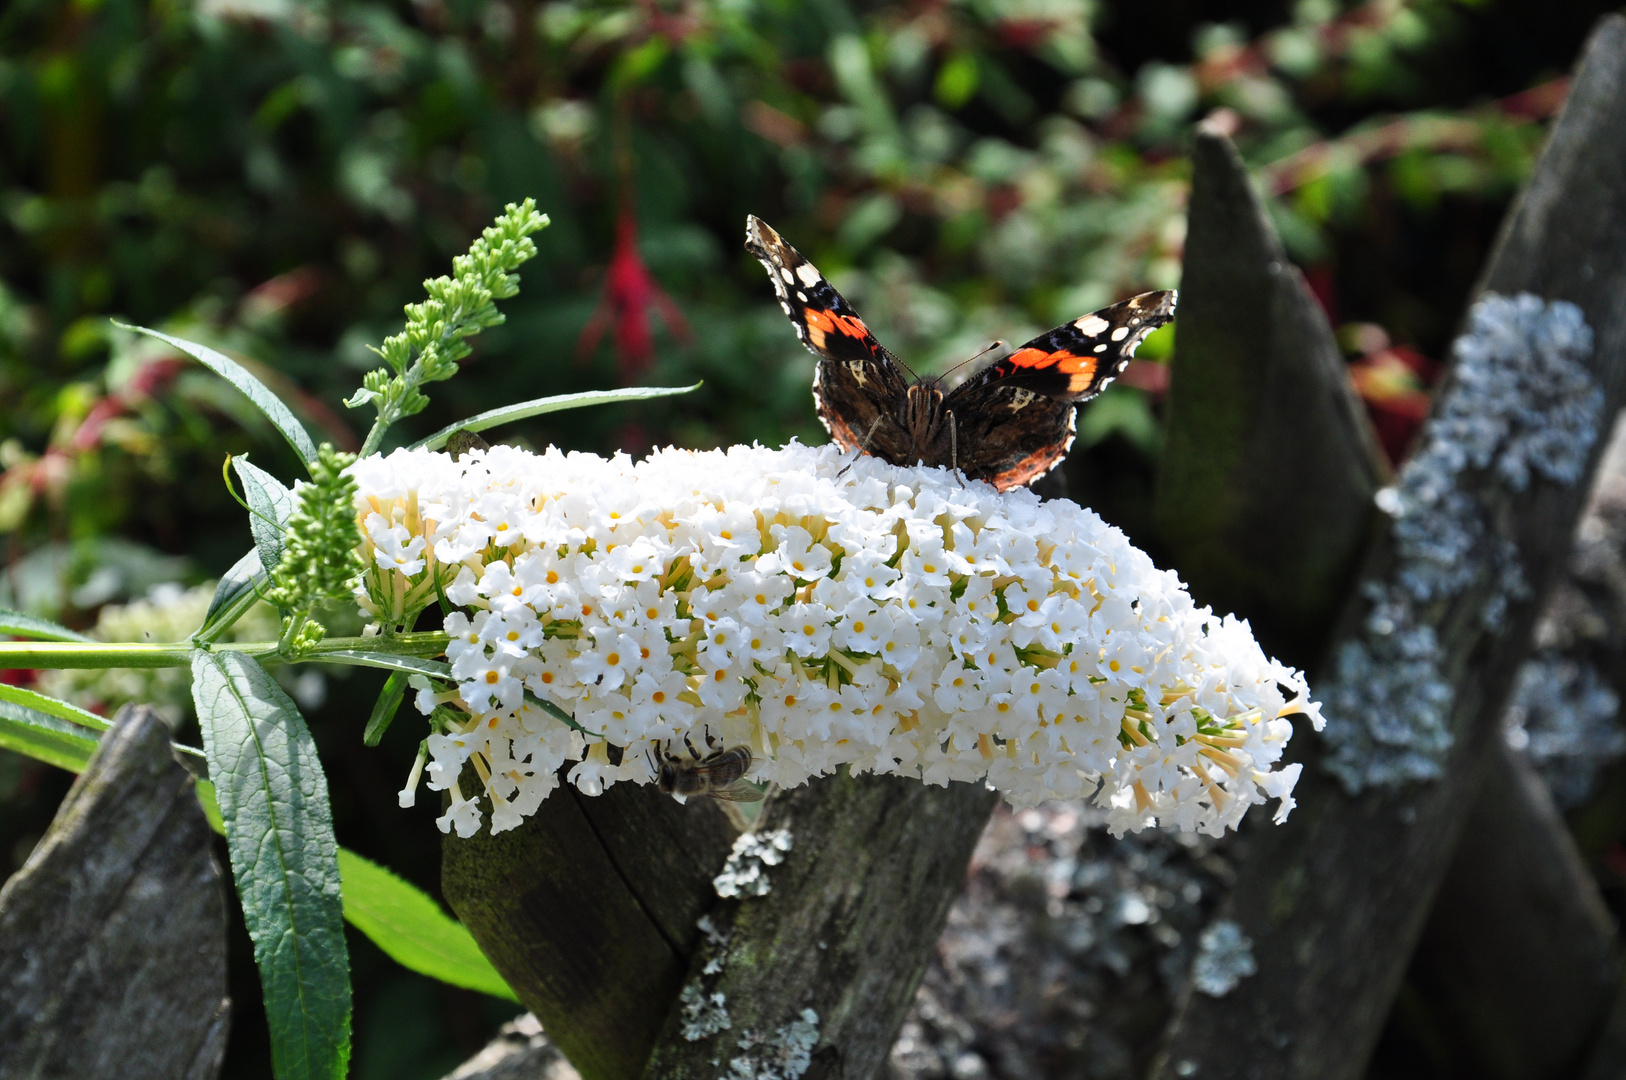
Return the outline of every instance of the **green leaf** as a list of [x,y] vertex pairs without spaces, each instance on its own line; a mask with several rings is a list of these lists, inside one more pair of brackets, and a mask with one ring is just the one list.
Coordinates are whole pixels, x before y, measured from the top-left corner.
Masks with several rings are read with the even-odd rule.
[[347,920],[402,966],[440,981],[512,1001],[519,999],[481,951],[466,928],[445,913],[431,897],[383,867],[349,850],[339,849],[339,863],[343,881],[344,916]]
[[407,655],[359,650],[336,650],[314,653],[307,659],[356,666],[373,667],[442,678],[450,678],[450,666],[446,662]]
[[22,687],[0,683],[0,700],[34,710],[79,726],[91,728],[96,731],[105,730],[112,725],[107,719],[72,704]]
[[0,608],[0,634],[29,639],[53,641],[89,642],[95,640],[48,620],[5,608]]
[[386,679],[364,730],[363,740],[366,746],[377,746],[393,720],[401,703],[408,685],[408,673],[397,669]]
[[210,780],[198,779],[195,783],[198,801],[212,830],[223,837],[227,833],[214,785]]
[[221,353],[206,346],[181,339],[147,328],[119,323],[115,320],[113,325],[158,339],[193,357],[224,378],[248,397],[273,424],[306,463],[314,461],[317,455],[316,447],[306,430],[287,406],[268,388],[238,363]]
[[522,692],[526,702],[548,714],[576,731],[603,739],[602,735],[588,731],[577,722],[572,715],[550,700],[539,696],[527,689]]
[[195,651],[192,658],[193,696],[226,833],[233,872],[260,973],[271,1036],[272,1063],[277,1080],[343,1080],[349,1059],[351,993],[342,924],[339,871],[326,783],[313,740],[294,703],[262,667],[243,653]]
[[207,610],[203,624],[192,634],[192,641],[212,642],[258,600],[259,590],[268,580],[257,549],[251,549],[221,577]]
[[535,399],[484,412],[446,427],[412,445],[412,449],[442,450],[451,435],[458,431],[479,432],[507,423],[562,410],[611,403],[643,400],[689,393],[700,387],[702,382],[685,387],[645,388],[628,388],[606,391],[591,391]]
[[96,733],[53,716],[0,699],[0,747],[76,773],[83,772],[98,742]]
[[[465,927],[444,913],[431,897],[386,869],[343,847],[338,849],[338,862],[342,879],[344,919],[405,968],[438,980],[512,1001],[519,999],[482,953]],[[196,781],[197,797],[213,830],[222,835],[226,832],[213,784],[205,779]]]
[[250,526],[262,568],[276,567],[281,562],[285,528],[295,506],[294,494],[274,477],[250,463],[246,455],[235,455],[231,460],[244,489],[244,494],[250,510]]

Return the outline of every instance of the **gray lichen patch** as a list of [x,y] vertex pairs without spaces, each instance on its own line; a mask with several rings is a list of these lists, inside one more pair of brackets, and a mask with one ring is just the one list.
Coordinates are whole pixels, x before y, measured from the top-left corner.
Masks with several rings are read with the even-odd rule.
[[768,895],[771,885],[765,868],[782,864],[785,854],[792,848],[792,836],[786,828],[762,832],[743,833],[737,838],[723,870],[713,881],[717,895],[724,898],[757,897]]
[[681,1032],[685,1040],[694,1042],[707,1038],[731,1027],[732,1023],[724,993],[708,989],[708,979],[713,988],[718,982],[711,978],[722,973],[727,962],[731,931],[718,926],[709,915],[702,915],[695,925],[702,935],[701,952],[706,958],[699,974],[690,978],[679,993]]
[[736,1044],[742,1053],[730,1060],[726,1080],[797,1080],[806,1073],[811,1064],[812,1052],[819,1039],[819,1017],[815,1010],[806,1007],[797,1018],[778,1028],[773,1037],[763,1038],[746,1031]]
[[1238,924],[1230,920],[1220,920],[1205,929],[1199,937],[1197,955],[1192,966],[1192,979],[1195,990],[1218,998],[1232,991],[1243,979],[1256,973],[1257,967],[1252,951],[1252,942],[1242,931]]
[[688,1041],[693,1042],[706,1038],[731,1027],[731,1020],[726,1005],[726,997],[722,992],[705,993],[702,987],[692,982],[683,987],[680,995],[682,1035]]
[[1469,330],[1454,343],[1455,369],[1416,453],[1404,465],[1395,484],[1378,493],[1378,507],[1392,518],[1396,563],[1387,578],[1362,587],[1371,607],[1359,637],[1344,644],[1336,657],[1335,679],[1325,692],[1327,767],[1352,794],[1371,786],[1437,778],[1452,741],[1448,718],[1454,690],[1440,671],[1444,656],[1431,619],[1434,606],[1477,588],[1488,593],[1477,615],[1487,630],[1499,628],[1509,603],[1528,594],[1516,546],[1493,526],[1487,505],[1465,481],[1488,473],[1506,493],[1522,492],[1535,477],[1568,487],[1580,478],[1598,433],[1604,396],[1582,362],[1592,353],[1592,333],[1577,306],[1524,294],[1512,298],[1487,293],[1470,312]]
[[1626,421],[1617,415],[1613,436],[1595,475],[1588,509],[1579,524],[1563,577],[1556,584],[1535,627],[1535,653],[1519,671],[1508,713],[1506,735],[1510,746],[1524,756],[1546,781],[1558,806],[1567,811],[1582,806],[1591,798],[1598,772],[1626,754],[1626,733],[1620,726],[1619,703],[1626,690],[1626,546]]
[[1620,698],[1592,664],[1546,653],[1527,662],[1521,669],[1508,715],[1507,741],[1512,748],[1525,754],[1547,783],[1558,806],[1567,810],[1582,805],[1591,794],[1598,771],[1626,754],[1626,735],[1617,722]]
[[727,947],[731,939],[731,933],[716,926],[709,915],[703,915],[696,924],[703,935],[705,948],[710,954],[701,970],[703,976],[715,975],[722,971],[727,957]]

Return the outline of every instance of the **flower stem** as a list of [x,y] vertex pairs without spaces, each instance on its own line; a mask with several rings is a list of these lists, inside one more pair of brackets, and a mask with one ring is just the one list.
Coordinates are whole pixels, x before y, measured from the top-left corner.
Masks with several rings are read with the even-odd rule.
[[[155,668],[188,666],[196,647],[187,643],[156,644],[138,643],[13,642],[0,642],[0,669],[40,668]],[[323,639],[303,661],[320,662],[327,653],[352,651],[434,658],[444,652],[449,637],[442,632],[420,632],[381,637],[342,637]],[[280,662],[277,641],[217,643],[210,647],[212,651],[245,653],[264,662]]]

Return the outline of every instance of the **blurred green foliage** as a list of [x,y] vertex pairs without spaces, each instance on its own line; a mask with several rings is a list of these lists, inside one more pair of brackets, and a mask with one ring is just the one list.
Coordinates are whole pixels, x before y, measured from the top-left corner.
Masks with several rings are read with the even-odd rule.
[[[1232,132],[1273,189],[1281,228],[1301,262],[1336,267],[1337,230],[1368,226],[1379,195],[1398,204],[1386,216],[1438,215],[1441,199],[1503,200],[1523,175],[1555,97],[1510,108],[1482,98],[1448,112],[1429,99],[1431,63],[1466,35],[1473,7],[1448,0],[1301,1],[1257,33],[1243,20],[1194,25],[1165,57],[1126,66],[1096,35],[1153,9],[1052,0],[848,7],[836,0],[614,4],[436,0],[409,4],[243,0],[174,2],[16,0],[0,16],[0,231],[1,528],[24,543],[132,532],[223,567],[230,544],[180,544],[181,522],[224,519],[228,504],[210,484],[177,493],[174,480],[263,434],[263,426],[219,383],[109,326],[108,315],[214,342],[301,393],[306,421],[342,448],[361,424],[339,407],[425,277],[441,270],[502,202],[530,195],[555,218],[507,326],[482,341],[465,374],[436,398],[437,424],[510,399],[629,382],[708,381],[700,399],[584,414],[533,427],[530,438],[600,448],[818,437],[806,392],[812,369],[738,245],[745,212],[762,214],[811,255],[917,370],[943,370],[998,338],[1013,340],[1136,290],[1178,284],[1189,124],[1203,115]],[[1147,404],[1124,390],[1091,434],[1121,431],[1145,452],[1157,445]],[[1438,335],[1455,313],[1393,319],[1401,336]]]
[[[429,277],[441,274],[504,203],[530,196],[551,217],[504,324],[479,336],[457,379],[435,385],[430,408],[393,436],[407,442],[461,417],[519,399],[620,385],[706,383],[694,396],[552,415],[504,430],[504,437],[593,450],[822,438],[808,391],[813,368],[741,243],[745,213],[760,214],[819,264],[889,345],[919,371],[945,371],[999,338],[1011,342],[1133,292],[1179,284],[1190,125],[1201,120],[1232,134],[1258,176],[1286,242],[1337,323],[1378,328],[1381,341],[1440,356],[1506,201],[1528,171],[1583,35],[1602,4],[1537,5],[1531,0],[986,0],[850,3],[845,0],[644,0],[635,4],[514,0],[11,0],[0,13],[0,524],[9,549],[3,601],[87,626],[101,605],[226,569],[251,541],[217,474],[224,454],[246,451],[285,480],[295,475],[290,453],[250,405],[216,377],[108,320],[154,326],[228,351],[291,402],[318,438],[354,450],[371,417],[342,406]],[[334,782],[339,838],[429,886],[436,880],[431,818],[394,808],[411,744],[358,752],[372,682],[339,682],[313,724]],[[357,941],[357,1076],[434,1076],[485,1037],[502,1010],[404,976]],[[1142,350],[1149,361],[1082,414],[1071,489],[1136,535],[1160,440],[1158,361],[1177,345],[1164,333]],[[17,862],[52,811],[61,783],[0,754],[0,875]],[[259,1075],[256,991],[246,953],[239,955],[231,1075]]]

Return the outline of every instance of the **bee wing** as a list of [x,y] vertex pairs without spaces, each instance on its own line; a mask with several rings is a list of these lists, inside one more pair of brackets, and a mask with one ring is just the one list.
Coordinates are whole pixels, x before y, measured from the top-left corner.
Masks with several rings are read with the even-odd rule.
[[738,802],[751,802],[760,801],[765,798],[765,793],[746,780],[740,779],[725,787],[715,788],[706,793],[711,797],[720,800]]

